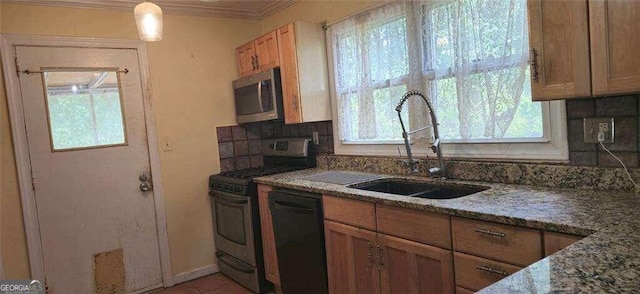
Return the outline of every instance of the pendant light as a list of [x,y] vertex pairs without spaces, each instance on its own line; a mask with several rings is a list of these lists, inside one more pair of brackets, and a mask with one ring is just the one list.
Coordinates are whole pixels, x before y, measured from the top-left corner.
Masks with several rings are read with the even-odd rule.
[[144,41],[158,41],[162,40],[163,32],[162,10],[159,6],[153,3],[145,1],[137,5],[134,10],[137,28],[139,33],[140,39]]

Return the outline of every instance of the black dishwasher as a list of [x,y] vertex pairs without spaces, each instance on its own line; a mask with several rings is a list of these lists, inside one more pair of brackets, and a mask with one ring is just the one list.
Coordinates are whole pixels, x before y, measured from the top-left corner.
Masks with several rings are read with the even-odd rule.
[[325,250],[322,203],[321,195],[289,190],[274,190],[269,193],[269,201],[273,223],[280,280],[283,293],[287,294],[310,293],[328,293],[326,266],[326,254]]

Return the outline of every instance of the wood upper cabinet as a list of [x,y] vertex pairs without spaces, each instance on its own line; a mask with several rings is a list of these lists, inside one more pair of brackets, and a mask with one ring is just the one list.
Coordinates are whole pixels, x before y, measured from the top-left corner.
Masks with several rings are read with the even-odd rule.
[[236,48],[236,56],[239,75],[241,78],[258,72],[280,66],[279,62],[278,47],[276,31],[272,31],[248,43]]
[[326,220],[324,221],[329,293],[333,294],[352,293],[361,293],[365,294],[374,293],[380,293],[380,278],[374,254],[375,254],[376,234],[375,232]]
[[324,32],[320,24],[293,22],[277,29],[282,86],[285,120],[285,124],[330,120],[331,118],[325,38]]
[[637,53],[640,44],[640,1],[594,0],[561,1],[551,0],[528,0],[531,75],[532,93],[533,100],[547,100],[623,94],[640,92],[640,57]]
[[276,31],[273,31],[260,37],[255,40],[255,47],[257,62],[258,71],[266,70],[267,69],[276,67],[280,65],[279,60],[277,37]]
[[590,30],[593,91],[593,95],[604,95],[640,92],[640,55],[638,51],[640,45],[640,1],[590,0],[589,5]]
[[591,96],[591,84],[589,52],[588,10],[586,0],[578,1],[528,0],[530,54],[532,95],[534,101]]
[[248,76],[256,71],[255,63],[255,47],[253,41],[246,44],[236,48],[236,55],[238,71],[240,77]]
[[266,279],[276,285],[280,285],[280,281],[277,257],[275,242],[275,238],[272,219],[269,205],[268,194],[274,188],[264,185],[258,185],[258,200],[260,219],[262,241],[265,272]]
[[382,234],[377,234],[379,247],[377,255],[381,257],[380,267],[381,269],[381,293],[454,293],[454,271],[451,251],[444,249],[394,237]]

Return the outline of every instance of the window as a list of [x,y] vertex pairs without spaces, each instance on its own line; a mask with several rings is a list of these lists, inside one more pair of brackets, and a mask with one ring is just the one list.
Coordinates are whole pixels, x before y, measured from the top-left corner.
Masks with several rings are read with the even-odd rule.
[[[411,89],[422,89],[434,105],[445,155],[462,157],[567,160],[564,102],[532,102],[528,63],[528,32],[525,0],[434,0],[422,2],[411,1],[391,4],[362,13],[330,26],[327,36],[332,58],[334,86],[334,120],[338,126],[336,154],[360,154],[397,155],[396,149],[402,140],[402,133],[395,107],[404,93]],[[409,107],[404,107],[402,115],[410,130],[418,130],[428,125],[426,106],[418,99],[408,101]],[[415,133],[410,140],[416,144],[429,140],[431,132]]]
[[345,119],[340,132],[342,137],[351,143],[382,143],[397,142],[402,139],[399,120],[395,111],[396,97],[400,97],[408,90],[409,60],[407,41],[407,20],[402,10],[395,7],[374,11],[345,21],[342,26],[332,27],[333,41],[337,67],[336,94],[341,102],[340,106]]
[[57,151],[73,150],[126,144],[126,139],[118,78],[116,70],[46,70],[43,75],[46,92],[46,101],[52,145],[52,150]]
[[542,112],[540,103],[531,102],[528,60],[528,36],[526,20],[526,1],[504,0],[463,0],[459,1],[434,2],[423,5],[423,15],[424,69],[428,82],[427,87],[441,125],[440,132],[444,141],[499,141],[504,138],[521,139],[543,138]]

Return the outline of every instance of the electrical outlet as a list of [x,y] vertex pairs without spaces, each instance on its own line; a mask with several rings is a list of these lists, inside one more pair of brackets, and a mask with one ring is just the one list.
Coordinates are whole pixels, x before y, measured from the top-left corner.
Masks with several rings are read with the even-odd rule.
[[601,141],[604,143],[614,143],[614,118],[590,117],[584,119],[584,143],[597,143]]
[[313,135],[313,139],[312,139],[314,144],[317,145],[319,145],[319,140],[318,131],[315,131],[311,134]]

